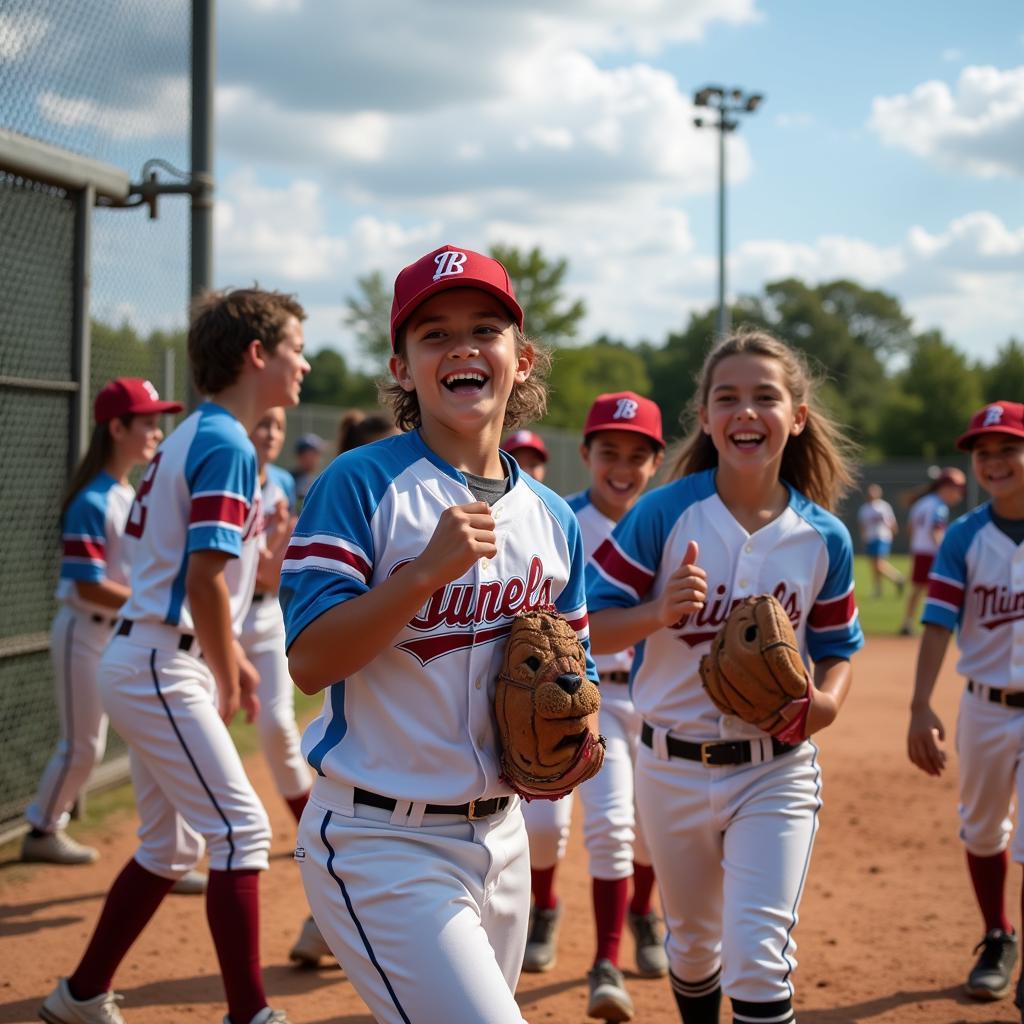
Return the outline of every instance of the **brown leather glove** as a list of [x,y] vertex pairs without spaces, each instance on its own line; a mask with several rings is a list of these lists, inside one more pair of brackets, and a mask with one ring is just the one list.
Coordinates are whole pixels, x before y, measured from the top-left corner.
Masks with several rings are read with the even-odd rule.
[[788,723],[780,712],[783,707],[808,695],[808,676],[791,622],[778,600],[768,593],[755,597],[749,597],[737,604],[713,641],[710,652],[701,658],[700,671],[703,686],[713,703],[725,714],[734,715],[773,734]]
[[605,738],[590,731],[586,719],[600,708],[599,688],[587,678],[585,652],[571,625],[552,608],[524,612],[514,618],[502,668],[496,683],[495,710],[501,746],[502,778],[525,799],[558,799],[600,770],[605,750]]

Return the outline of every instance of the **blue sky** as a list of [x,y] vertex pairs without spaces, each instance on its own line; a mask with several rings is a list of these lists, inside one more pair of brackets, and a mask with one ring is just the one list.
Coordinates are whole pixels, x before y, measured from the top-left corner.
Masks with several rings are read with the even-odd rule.
[[[920,329],[938,327],[969,353],[983,359],[1010,336],[1024,337],[1024,9],[1010,0],[942,5],[916,0],[846,4],[758,0],[526,0],[502,5],[474,0],[377,0],[372,5],[336,0],[218,0],[217,188],[217,283],[252,281],[295,291],[310,311],[307,342],[355,354],[340,317],[357,276],[378,268],[390,280],[402,266],[444,241],[480,249],[497,242],[540,247],[570,262],[569,290],[589,306],[584,334],[659,341],[715,299],[716,275],[716,136],[693,128],[692,91],[711,82],[765,93],[766,101],[730,141],[729,280],[733,294],[790,274],[812,281],[844,276],[896,293]],[[188,98],[180,45],[186,0],[164,0],[157,18],[141,0],[118,0],[118,16],[133,42],[96,80],[68,79],[35,98],[35,115],[90,150],[132,168],[152,154],[184,160],[188,149],[179,129]],[[12,0],[6,24],[0,15],[0,55],[25,69],[65,53],[56,70],[77,66],[58,45],[62,19],[46,14],[54,0]],[[166,300],[137,307],[99,274],[96,302],[146,324],[181,322],[180,282],[167,275]],[[115,143],[125,124],[135,125],[135,141]],[[146,287],[160,288],[155,269]]]

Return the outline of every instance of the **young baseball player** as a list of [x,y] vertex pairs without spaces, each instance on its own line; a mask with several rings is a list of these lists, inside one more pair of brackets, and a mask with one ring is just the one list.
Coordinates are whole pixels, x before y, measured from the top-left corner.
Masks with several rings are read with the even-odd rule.
[[[1018,767],[1024,750],[1024,404],[999,400],[978,411],[956,445],[971,454],[972,473],[991,499],[955,521],[947,530],[931,571],[918,656],[908,739],[909,759],[928,775],[940,776],[947,763],[944,726],[929,704],[952,632],[956,629],[959,651],[958,672],[968,679],[960,703],[956,742],[960,770],[959,812],[969,874],[987,932],[974,951],[981,953],[967,980],[966,993],[979,1000],[999,999],[1009,993],[1019,940],[1004,906],[1014,795],[1019,805],[1024,794]],[[1024,863],[1024,838],[1019,827],[1013,840],[1013,860]],[[1024,1007],[1021,984],[1017,986],[1017,1006]]]
[[293,679],[307,694],[326,690],[324,710],[303,735],[303,750],[316,775],[296,849],[308,898],[322,933],[377,1021],[446,1024],[456,1021],[520,1024],[522,1017],[513,995],[522,964],[529,907],[529,847],[518,800],[501,778],[492,697],[511,620],[519,611],[554,603],[587,644],[582,542],[577,521],[564,501],[527,475],[499,449],[502,428],[544,415],[546,354],[522,335],[523,316],[504,266],[471,250],[444,245],[404,269],[396,278],[391,320],[393,385],[383,391],[404,433],[346,453],[335,460],[310,490],[283,567],[282,591]]
[[[630,690],[642,724],[636,771],[637,809],[656,871],[668,928],[667,951],[673,990],[684,1024],[717,1023],[722,992],[731,997],[734,1022],[793,1022],[794,928],[817,824],[821,784],[816,745],[806,739],[835,720],[851,683],[850,657],[863,643],[854,600],[851,538],[842,523],[827,511],[852,479],[839,430],[816,405],[808,372],[798,353],[766,333],[743,330],[718,343],[705,360],[695,399],[697,424],[683,445],[673,482],[642,497],[599,548],[587,568],[595,651],[604,654],[635,645]],[[765,591],[776,596],[788,613],[805,656],[814,662],[809,695],[784,711],[788,722],[775,736],[718,711],[701,686],[699,663],[734,603]]]
[[292,474],[296,496],[295,509],[299,511],[309,489],[319,472],[323,452],[326,445],[323,439],[315,433],[307,432],[298,439],[295,446],[295,467]]
[[72,805],[106,749],[107,723],[97,684],[97,667],[120,607],[128,596],[129,561],[124,532],[134,492],[128,481],[128,472],[150,460],[163,437],[159,415],[182,410],[181,404],[161,400],[150,381],[134,378],[117,378],[101,388],[94,401],[95,425],[88,449],[72,475],[61,509],[62,557],[56,595],[59,607],[51,628],[51,651],[61,738],[44,771],[35,798],[25,813],[31,829],[23,839],[22,860],[66,864],[89,864],[98,858],[98,850],[78,843],[64,832]]
[[867,489],[867,500],[858,511],[858,524],[864,549],[871,562],[875,598],[880,598],[882,594],[882,580],[887,580],[894,584],[898,594],[902,594],[906,581],[902,573],[888,560],[894,535],[899,528],[892,506],[883,497],[881,485],[872,482]]
[[900,629],[901,635],[912,635],[917,609],[928,588],[930,570],[944,535],[949,520],[950,506],[958,503],[963,498],[966,482],[963,472],[955,467],[948,467],[941,470],[935,478],[913,496],[908,515],[908,524],[912,562],[911,583],[904,619]]
[[[659,921],[651,906],[654,875],[634,810],[633,769],[641,724],[633,707],[628,688],[632,650],[595,657],[602,694],[600,725],[607,742],[603,770],[579,788],[584,810],[584,836],[589,856],[597,947],[589,978],[588,1016],[611,1020],[630,1019],[634,1010],[618,964],[620,938],[627,918],[635,938],[637,970],[644,977],[659,977],[668,972]],[[664,458],[660,408],[653,402],[629,391],[598,395],[587,414],[580,454],[590,473],[590,487],[567,500],[579,520],[586,555],[590,558],[643,492]],[[530,840],[533,911],[524,961],[524,971],[545,971],[554,967],[558,924],[563,910],[554,890],[557,863],[565,857],[573,802],[571,795],[556,802],[534,801],[523,808]],[[630,876],[634,884],[630,901]]]
[[549,454],[543,438],[533,431],[522,429],[513,432],[502,443],[501,448],[515,459],[521,469],[539,481],[544,481]]
[[208,398],[161,444],[143,477],[125,531],[135,539],[130,594],[99,667],[100,691],[112,724],[129,745],[140,825],[138,850],[112,885],[93,935],[74,973],[60,980],[39,1011],[49,1024],[120,1024],[122,1019],[111,985],[114,972],[175,881],[208,850],[210,867],[205,906],[227,996],[226,1024],[285,1024],[287,1016],[266,1006],[259,958],[258,875],[267,865],[270,831],[266,814],[247,777],[226,727],[241,706],[252,720],[258,712],[257,677],[235,638],[251,602],[258,557],[258,526],[261,515],[256,453],[247,435],[270,406],[295,405],[308,364],[303,355],[302,308],[291,296],[251,288],[205,295],[194,304],[187,346],[196,390]]

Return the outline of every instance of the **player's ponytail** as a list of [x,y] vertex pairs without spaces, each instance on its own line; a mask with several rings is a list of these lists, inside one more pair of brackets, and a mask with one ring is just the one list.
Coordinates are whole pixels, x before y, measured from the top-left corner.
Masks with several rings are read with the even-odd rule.
[[62,522],[69,507],[79,492],[104,469],[113,454],[114,444],[108,421],[95,425],[88,449],[74,470],[65,489],[60,510],[60,521]]
[[743,326],[715,346],[706,357],[689,411],[693,426],[682,442],[671,470],[672,479],[718,466],[718,453],[710,436],[704,433],[699,422],[699,410],[707,404],[715,369],[722,360],[731,356],[745,354],[775,359],[782,365],[785,384],[795,405],[806,404],[808,412],[803,432],[788,439],[782,458],[780,477],[816,503],[831,511],[855,483],[855,475],[852,466],[856,446],[844,436],[839,426],[818,403],[815,392],[820,381],[812,374],[803,355],[766,331]]

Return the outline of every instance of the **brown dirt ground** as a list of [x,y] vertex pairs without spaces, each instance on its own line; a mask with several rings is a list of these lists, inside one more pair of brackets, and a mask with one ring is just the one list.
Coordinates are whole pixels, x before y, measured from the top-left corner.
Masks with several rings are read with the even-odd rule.
[[[800,967],[795,976],[800,1024],[947,1024],[1020,1021],[1010,1001],[977,1005],[961,995],[961,985],[982,930],[970,890],[957,833],[955,772],[937,781],[920,774],[904,757],[904,736],[916,645],[912,639],[872,638],[856,662],[856,685],[837,726],[821,737],[825,782],[822,823],[796,935]],[[96,918],[104,892],[134,847],[134,819],[121,813],[83,835],[104,851],[99,864],[73,869],[0,862],[0,1023],[36,1020],[36,1008],[57,977],[72,970]],[[125,995],[123,1010],[131,1024],[164,1024],[169,1021],[221,1021],[222,991],[200,899],[170,897],[120,969],[115,987]],[[275,831],[271,870],[263,883],[263,952],[270,1003],[288,1010],[296,1024],[373,1024],[364,1006],[338,968],[302,972],[289,966],[286,953],[304,916],[302,890],[291,854],[293,831],[288,812],[274,794],[263,760],[250,759],[253,782],[266,800]],[[586,863],[577,826],[560,880],[566,907],[557,967],[546,975],[523,975],[518,998],[531,1024],[585,1021],[586,973],[593,946]],[[679,1019],[666,981],[626,977],[641,1022],[675,1024]],[[948,657],[935,706],[952,731],[960,686]],[[1011,906],[1019,905],[1019,870],[1012,871]],[[623,963],[631,963],[631,943],[625,939]]]

